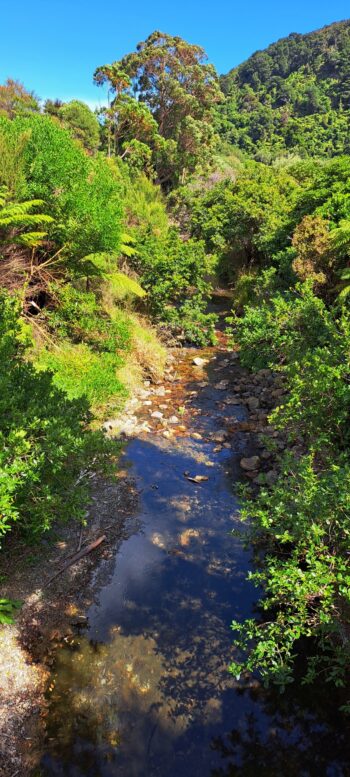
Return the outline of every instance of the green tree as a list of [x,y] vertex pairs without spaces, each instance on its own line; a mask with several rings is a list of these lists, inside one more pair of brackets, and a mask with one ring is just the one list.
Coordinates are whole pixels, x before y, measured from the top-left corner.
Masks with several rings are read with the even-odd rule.
[[97,117],[85,103],[78,100],[74,100],[64,104],[58,109],[57,116],[64,126],[71,130],[74,137],[81,141],[85,148],[89,151],[93,152],[97,150],[100,140],[100,127]]
[[[123,125],[125,131],[125,106],[129,113],[129,135],[133,132],[136,139],[150,144],[155,155],[155,164],[160,182],[167,186],[182,178],[186,171],[194,170],[198,163],[205,160],[206,152],[213,142],[211,127],[213,106],[222,99],[217,77],[213,65],[207,64],[204,49],[188,43],[179,37],[174,37],[157,31],[151,34],[146,41],[138,44],[136,51],[125,56],[119,62],[97,68],[94,77],[95,82],[99,84],[107,83],[113,98],[108,108],[108,118]],[[145,139],[144,126],[146,113],[140,114],[137,102],[146,110],[156,123],[157,134]],[[137,100],[125,102],[125,94],[137,95]]]

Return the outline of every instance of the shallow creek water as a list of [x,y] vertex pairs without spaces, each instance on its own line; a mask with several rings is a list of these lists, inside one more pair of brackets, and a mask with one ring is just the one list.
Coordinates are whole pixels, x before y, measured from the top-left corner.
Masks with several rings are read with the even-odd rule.
[[[140,414],[141,421],[161,406],[165,418],[177,413],[180,420],[169,437],[164,437],[164,420],[153,420],[151,432],[129,442],[124,450],[122,465],[137,482],[139,505],[128,532],[129,536],[117,553],[112,571],[97,592],[88,614],[88,626],[79,633],[73,644],[59,648],[53,672],[47,720],[47,739],[39,773],[45,777],[179,777],[228,777],[232,775],[324,775],[334,777],[349,774],[345,760],[345,733],[323,705],[311,708],[306,697],[271,695],[261,689],[255,680],[237,683],[227,670],[233,656],[230,621],[254,614],[256,591],[245,578],[252,561],[242,542],[232,531],[239,526],[237,499],[234,494],[239,470],[238,463],[245,443],[243,434],[233,434],[226,448],[213,440],[216,432],[226,426],[234,430],[236,419],[244,420],[246,411],[242,405],[223,405],[223,390],[216,387],[223,377],[234,380],[235,364],[222,363],[227,355],[218,349],[210,351],[210,365],[202,371],[192,366],[193,350],[178,355],[177,380],[147,400]],[[196,483],[186,478],[198,475],[209,479]]]

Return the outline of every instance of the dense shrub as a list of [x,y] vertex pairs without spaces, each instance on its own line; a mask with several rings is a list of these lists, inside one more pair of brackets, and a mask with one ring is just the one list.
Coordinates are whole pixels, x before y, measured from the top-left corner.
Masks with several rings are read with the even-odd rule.
[[283,294],[279,292],[269,300],[265,300],[258,306],[247,306],[243,317],[233,319],[233,329],[237,340],[241,346],[241,360],[245,366],[256,369],[300,360],[306,350],[321,345],[331,346],[336,334],[336,325],[330,314],[321,300],[313,294],[311,286],[307,283],[296,287],[295,291]]
[[89,460],[95,458],[94,467],[98,467],[98,458],[103,455],[106,446],[101,435],[86,431],[90,416],[86,400],[70,401],[65,394],[54,386],[50,372],[38,373],[25,358],[25,351],[30,342],[28,332],[19,318],[19,305],[14,299],[1,294],[0,323],[0,434],[1,441],[0,464],[0,536],[12,529],[14,523],[32,537],[49,528],[54,520],[81,517],[86,497],[86,485],[83,480],[77,481],[81,469],[89,466]]
[[[0,137],[8,138],[8,143],[24,136],[26,140],[22,156],[22,169],[26,184],[21,178],[21,197],[38,198],[44,201],[47,214],[54,216],[55,221],[49,233],[50,238],[58,248],[65,247],[65,261],[74,267],[86,255],[103,251],[118,252],[120,243],[121,221],[121,202],[119,185],[107,161],[102,156],[88,157],[79,143],[73,140],[69,132],[48,116],[37,116],[18,118],[12,121],[0,119]],[[0,161],[0,182],[5,174]]]
[[[279,463],[279,477],[273,486],[262,485],[258,497],[249,497],[242,518],[251,518],[251,538],[264,544],[266,555],[250,578],[264,591],[260,604],[265,616],[262,622],[253,620],[232,624],[237,634],[236,642],[247,654],[246,668],[259,670],[265,679],[273,678],[281,687],[292,680],[294,661],[301,638],[309,638],[310,650],[304,681],[309,683],[319,676],[340,686],[345,684],[350,652],[349,634],[350,568],[348,552],[350,536],[349,376],[350,330],[345,311],[339,321],[312,292],[309,284],[288,295],[277,295],[260,307],[247,307],[244,318],[236,324],[236,337],[241,346],[241,357],[244,364],[253,368],[271,366],[282,371],[286,381],[287,393],[279,407],[272,413],[271,421],[288,435],[290,450],[283,455]],[[234,663],[231,668],[234,673],[239,673],[241,665]]]

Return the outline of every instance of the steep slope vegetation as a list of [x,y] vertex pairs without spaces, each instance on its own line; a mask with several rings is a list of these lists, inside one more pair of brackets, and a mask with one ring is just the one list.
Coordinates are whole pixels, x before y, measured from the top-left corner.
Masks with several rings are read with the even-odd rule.
[[349,152],[350,104],[350,21],[346,19],[305,35],[293,33],[273,44],[263,51],[257,51],[246,61],[221,78],[221,86],[227,98],[219,112],[219,130],[227,140],[263,161],[270,161],[272,157],[287,150],[302,154],[329,156]]

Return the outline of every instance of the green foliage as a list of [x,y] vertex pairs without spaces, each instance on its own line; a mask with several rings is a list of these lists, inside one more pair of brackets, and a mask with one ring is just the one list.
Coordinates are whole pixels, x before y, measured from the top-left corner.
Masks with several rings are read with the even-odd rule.
[[11,122],[4,119],[0,121],[0,136],[20,138],[26,132],[27,140],[23,154],[23,171],[26,181],[25,195],[29,198],[44,200],[46,212],[55,219],[48,233],[49,238],[53,241],[58,249],[63,248],[67,264],[73,269],[88,254],[100,252],[118,252],[120,243],[121,221],[121,205],[119,185],[106,160],[99,156],[90,158],[85,153],[81,146],[72,139],[69,133],[48,116],[35,116],[28,118],[17,118]]
[[19,203],[9,202],[9,193],[7,187],[0,186],[0,239],[2,245],[10,244],[24,246],[28,248],[35,248],[42,242],[47,232],[37,228],[47,224],[52,224],[53,220],[51,216],[41,213],[34,213],[30,212],[44,205],[41,200],[32,200]]
[[233,319],[233,330],[235,338],[242,348],[241,359],[244,366],[254,369],[283,365],[286,361],[290,362],[299,361],[307,349],[312,349],[327,344],[331,347],[336,336],[336,326],[330,314],[321,300],[313,294],[311,285],[307,283],[296,287],[295,291],[287,294],[278,293],[268,301],[264,301],[258,306],[246,307],[244,317]]
[[350,25],[348,20],[333,24],[320,30],[304,35],[294,33],[261,51],[256,52],[245,62],[221,78],[221,85],[228,98],[219,110],[217,123],[220,133],[229,141],[258,159],[266,162],[288,151],[297,152],[301,154],[327,157],[349,152],[350,95]]
[[[244,511],[245,518],[249,510],[255,524],[255,532],[264,542],[268,549],[262,568],[250,575],[255,584],[264,589],[264,598],[260,600],[260,606],[266,615],[262,622],[250,620],[243,623],[234,622],[232,626],[237,633],[236,643],[249,655],[245,667],[251,671],[257,668],[266,681],[272,680],[283,687],[293,679],[293,666],[299,640],[303,638],[318,638],[318,651],[310,656],[304,682],[314,681],[320,675],[339,686],[344,684],[349,655],[349,645],[343,637],[347,621],[350,596],[350,572],[347,554],[350,530],[349,463],[343,459],[329,465],[327,469],[319,471],[313,454],[296,461],[289,456],[284,457],[278,482],[272,489],[261,489],[259,498]],[[230,667],[234,674],[239,674],[242,667],[237,662]]]
[[[118,62],[96,68],[94,76],[95,83],[108,85],[109,105],[103,112],[105,118],[108,156],[112,151],[116,154],[129,155],[133,169],[151,170],[153,164],[157,172],[158,181],[168,189],[196,168],[199,163],[204,163],[215,146],[216,138],[212,125],[212,107],[223,98],[213,66],[206,63],[205,51],[200,47],[190,44],[180,38],[156,31],[136,46],[136,51],[126,55]],[[151,151],[152,163],[150,155],[146,151],[147,146]]]
[[65,395],[54,386],[51,374],[47,372],[38,373],[25,358],[25,352],[29,342],[28,331],[19,318],[19,306],[16,300],[2,294],[0,310],[0,432],[1,442],[0,465],[0,536],[6,535],[16,523],[18,528],[33,537],[48,529],[54,520],[81,517],[86,496],[86,482],[83,478],[77,483],[81,470],[88,468],[92,458],[96,458],[94,466],[99,467],[98,461],[104,454],[105,446],[102,435],[88,432],[86,428],[90,417],[86,400],[69,401]]
[[50,370],[54,373],[53,382],[71,398],[75,398],[85,396],[94,408],[111,400],[120,402],[126,395],[125,389],[118,377],[118,371],[123,363],[123,356],[131,347],[131,332],[126,320],[115,312],[113,316],[106,311],[94,293],[80,290],[69,284],[57,286],[51,289],[55,302],[55,308],[46,313],[47,326],[53,338],[45,348],[41,348],[35,356],[35,363],[38,369]]
[[350,654],[346,633],[349,627],[350,571],[348,552],[350,532],[350,468],[348,410],[350,401],[349,368],[350,326],[345,312],[339,320],[311,290],[310,284],[305,284],[292,293],[276,295],[259,307],[246,307],[244,318],[235,325],[236,337],[241,346],[242,363],[254,368],[270,366],[282,370],[288,391],[282,402],[272,414],[270,421],[288,435],[289,449],[279,461],[279,477],[273,486],[262,485],[258,497],[249,498],[242,512],[243,519],[251,518],[251,539],[264,545],[267,554],[250,577],[264,592],[260,602],[263,619],[231,624],[236,633],[236,643],[246,657],[246,661],[233,663],[231,669],[235,675],[244,667],[251,671],[257,668],[267,682],[271,679],[282,687],[292,681],[295,657],[302,638],[311,642],[304,682],[312,682],[320,676],[340,687],[344,685]]
[[259,265],[270,264],[272,255],[284,247],[288,239],[291,215],[294,207],[298,189],[297,181],[285,170],[275,170],[261,164],[248,163],[234,181],[226,179],[215,184],[206,191],[196,190],[183,193],[189,213],[191,232],[193,236],[204,240],[207,250],[216,253],[219,258],[219,270],[222,276],[232,280],[241,267],[250,267],[255,263]]
[[71,399],[85,397],[96,412],[103,405],[110,402],[121,405],[127,393],[125,388],[117,376],[117,371],[123,363],[119,355],[104,351],[98,354],[87,343],[73,344],[67,342],[52,349],[46,348],[41,350],[36,362],[36,367],[41,370],[49,370],[53,372],[53,383]]
[[212,341],[215,318],[204,313],[210,293],[209,275],[214,269],[214,258],[206,253],[202,241],[181,239],[178,229],[172,225],[166,209],[166,203],[159,187],[151,183],[143,174],[124,180],[124,197],[128,231],[133,235],[133,255],[128,255],[128,265],[137,273],[142,287],[146,292],[145,303],[147,310],[157,323],[164,325],[175,334],[186,340],[202,344]]
[[83,146],[90,151],[96,151],[99,145],[100,139],[100,129],[97,117],[85,103],[78,100],[74,100],[62,105],[57,112],[58,117],[62,123],[66,128],[70,129],[74,137],[82,142]]
[[149,229],[138,231],[136,241],[137,253],[131,263],[140,276],[142,286],[147,293],[147,308],[157,322],[168,325],[171,330],[185,339],[202,344],[212,341],[215,317],[204,312],[210,293],[210,285],[205,279],[212,266],[211,258],[206,255],[203,242],[194,240],[182,241],[176,228],[168,228],[165,234],[161,235],[153,232]]
[[0,85],[0,116],[6,116],[11,119],[17,116],[39,112],[39,106],[38,101],[33,92],[28,92],[23,85],[18,81],[8,78],[5,83]]
[[13,623],[14,617],[16,610],[20,607],[22,603],[17,600],[11,600],[4,598],[0,598],[0,624],[9,624]]

